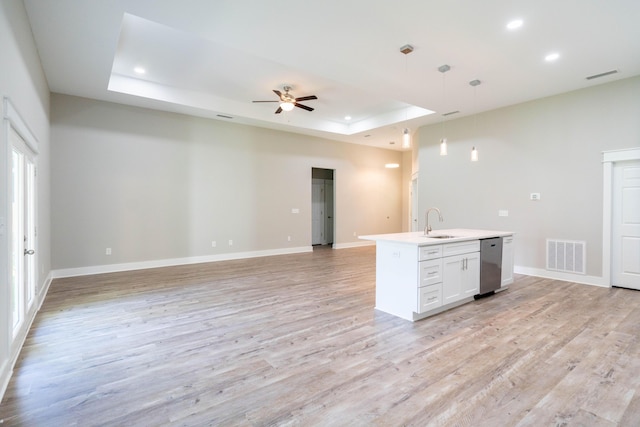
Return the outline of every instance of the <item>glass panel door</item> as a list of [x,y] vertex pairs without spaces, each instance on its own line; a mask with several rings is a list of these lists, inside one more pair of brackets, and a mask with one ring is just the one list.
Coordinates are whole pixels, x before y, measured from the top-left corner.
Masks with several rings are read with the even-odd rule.
[[34,299],[36,278],[36,258],[35,177],[36,170],[33,155],[24,142],[16,132],[11,130],[12,153],[11,244],[11,291],[12,322],[14,334],[18,331]]

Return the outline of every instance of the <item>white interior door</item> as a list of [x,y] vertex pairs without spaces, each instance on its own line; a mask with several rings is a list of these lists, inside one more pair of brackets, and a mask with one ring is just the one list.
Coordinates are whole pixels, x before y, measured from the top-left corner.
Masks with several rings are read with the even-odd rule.
[[617,162],[613,168],[613,189],[612,200],[613,204],[612,217],[612,245],[611,249],[612,261],[612,285],[640,290],[640,161]]
[[325,180],[325,210],[326,214],[325,231],[325,235],[327,244],[334,243],[334,182],[331,180]]
[[411,182],[410,195],[411,210],[410,227],[411,231],[419,231],[418,220],[418,182],[417,178],[413,178]]
[[10,225],[11,254],[10,258],[11,284],[10,288],[12,313],[12,323],[14,334],[18,331],[34,299],[36,278],[36,225],[35,212],[36,171],[33,151],[29,149],[23,139],[12,129],[9,134],[12,148],[11,155],[12,172],[11,177],[11,208]]
[[313,179],[312,184],[312,245],[322,245],[327,244],[325,229],[325,189],[324,180],[320,179]]

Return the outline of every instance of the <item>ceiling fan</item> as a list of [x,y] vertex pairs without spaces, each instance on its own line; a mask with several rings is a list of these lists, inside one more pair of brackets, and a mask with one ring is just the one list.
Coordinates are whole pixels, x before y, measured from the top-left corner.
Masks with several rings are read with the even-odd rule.
[[303,101],[319,99],[314,95],[295,98],[288,92],[292,89],[290,86],[283,86],[284,93],[278,90],[272,90],[281,99],[278,101],[253,101],[254,103],[273,102],[278,102],[281,104],[275,112],[275,114],[279,114],[283,111],[291,111],[294,107],[298,107],[308,111],[313,111],[314,109],[305,105],[298,103],[298,101]]

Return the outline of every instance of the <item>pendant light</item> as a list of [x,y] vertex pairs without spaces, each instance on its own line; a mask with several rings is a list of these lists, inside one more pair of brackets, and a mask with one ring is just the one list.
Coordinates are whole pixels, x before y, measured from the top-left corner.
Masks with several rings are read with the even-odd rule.
[[[444,114],[442,114],[442,137],[440,141],[440,156],[447,156],[447,139],[445,136],[445,123]],[[443,89],[443,110],[447,111],[445,107],[446,105],[446,94],[445,77],[445,73],[450,70],[450,66],[446,64],[439,67],[438,70],[442,73]]]
[[[405,126],[403,130],[402,137],[402,143],[401,147],[404,149],[408,149],[411,148],[411,137],[409,128],[407,126],[408,117],[408,113],[405,108]],[[406,55],[410,54],[414,49],[412,45],[406,44],[400,48],[400,52],[405,55],[405,67],[406,79],[408,82],[408,59]]]
[[[477,132],[477,113],[478,115],[477,108],[477,87],[481,84],[480,80],[476,79],[469,82],[469,83],[474,89],[474,107],[476,111],[474,115],[474,134],[478,133]],[[478,162],[478,152],[475,146],[473,146],[471,152],[471,162]]]

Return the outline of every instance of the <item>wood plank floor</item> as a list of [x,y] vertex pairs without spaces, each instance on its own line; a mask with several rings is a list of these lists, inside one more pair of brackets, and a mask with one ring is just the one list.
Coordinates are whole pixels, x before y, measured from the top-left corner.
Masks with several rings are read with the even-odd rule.
[[411,323],[374,310],[375,248],[366,247],[261,258],[55,280],[30,332],[0,408],[1,426],[112,426],[199,425],[384,426],[639,426],[640,420],[640,291],[608,289],[519,275],[509,290],[415,323]]

